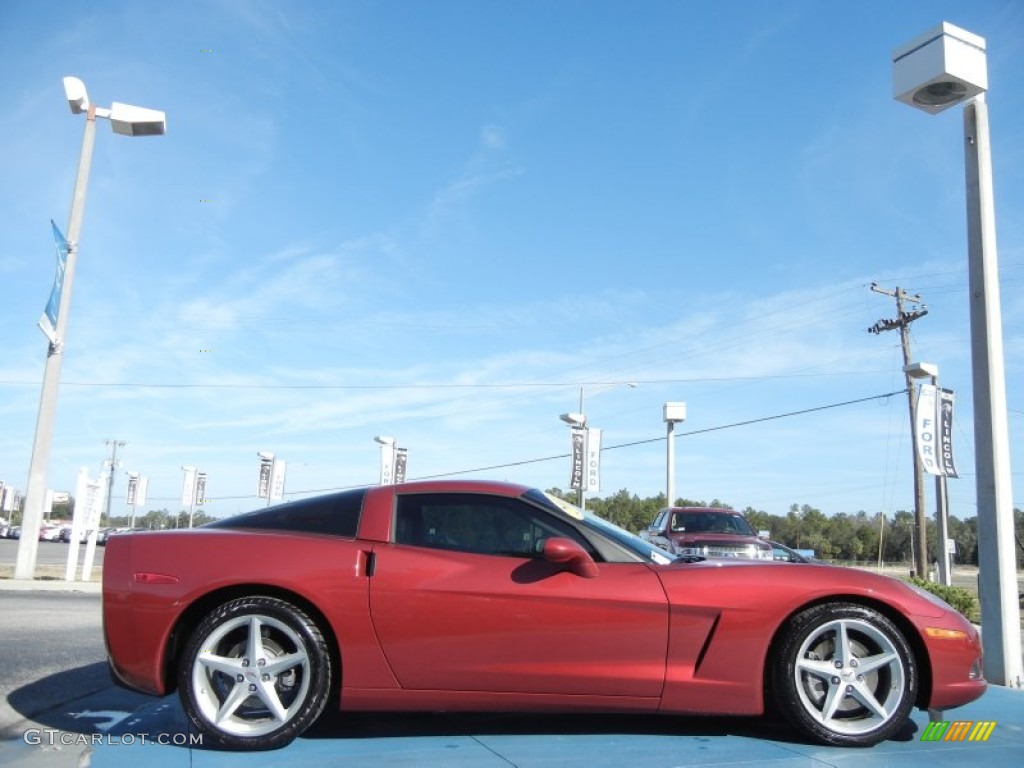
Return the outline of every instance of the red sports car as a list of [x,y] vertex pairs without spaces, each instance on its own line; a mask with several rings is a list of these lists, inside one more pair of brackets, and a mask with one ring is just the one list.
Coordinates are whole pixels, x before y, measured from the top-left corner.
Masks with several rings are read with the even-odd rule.
[[238,515],[189,531],[122,534],[108,542],[103,575],[104,631],[115,677],[133,688],[162,696],[177,687],[187,716],[210,740],[230,749],[263,749],[284,746],[310,726],[328,704],[347,710],[605,711],[755,715],[774,707],[813,740],[835,745],[868,746],[890,737],[904,725],[912,706],[943,709],[966,704],[984,693],[979,635],[963,617],[932,595],[891,578],[825,565],[675,556],[539,490],[505,483],[443,481],[351,490]]

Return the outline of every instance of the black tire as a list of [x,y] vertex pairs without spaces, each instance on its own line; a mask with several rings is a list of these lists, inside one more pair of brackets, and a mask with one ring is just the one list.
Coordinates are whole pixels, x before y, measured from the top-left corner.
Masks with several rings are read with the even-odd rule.
[[256,596],[230,600],[207,615],[194,630],[181,656],[178,669],[179,694],[187,717],[213,746],[237,750],[265,750],[283,747],[305,731],[324,710],[331,686],[331,656],[320,629],[302,610],[281,599]]
[[867,747],[890,738],[904,726],[915,701],[919,682],[916,661],[903,634],[890,620],[876,610],[856,604],[837,603],[815,606],[793,617],[784,628],[769,662],[774,664],[771,676],[775,708],[796,728],[821,743],[838,746]]

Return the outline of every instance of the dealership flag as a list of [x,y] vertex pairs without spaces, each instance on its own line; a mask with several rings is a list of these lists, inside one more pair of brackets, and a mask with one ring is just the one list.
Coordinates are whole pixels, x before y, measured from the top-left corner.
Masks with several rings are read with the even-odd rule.
[[285,482],[286,466],[286,461],[279,459],[274,459],[272,466],[270,493],[269,500],[281,500],[283,497],[283,490]]
[[184,479],[181,500],[182,504],[190,507],[194,504],[196,488],[196,467],[192,466],[183,467],[184,473]]
[[927,473],[939,476],[958,477],[953,459],[952,446],[953,392],[948,390],[938,390],[934,385],[924,384],[919,386],[916,417],[916,429],[917,451],[923,468]]
[[396,448],[395,455],[395,467],[394,471],[395,479],[395,483],[404,483],[406,478],[407,456],[408,452],[406,448]]
[[584,485],[584,479],[585,445],[586,441],[584,428],[574,427],[570,429],[572,456],[572,463],[570,487],[574,489],[581,490]]
[[136,502],[138,486],[138,475],[130,474],[128,478],[128,483],[126,495],[126,504],[129,506],[134,506]]
[[954,398],[954,391],[945,389],[940,389],[937,410],[937,419],[939,423],[939,459],[943,474],[947,477],[959,478],[954,462],[952,446],[952,433]]
[[389,485],[394,483],[394,458],[395,453],[394,446],[390,444],[381,444],[380,449],[380,485]]
[[600,429],[590,428],[587,430],[586,449],[586,481],[585,490],[589,492],[600,492],[600,465],[601,443],[602,434]]
[[55,223],[51,220],[57,255],[57,268],[50,296],[43,314],[40,318],[38,325],[52,344],[57,344],[56,330],[65,273],[66,262],[69,250],[69,244],[60,231]]

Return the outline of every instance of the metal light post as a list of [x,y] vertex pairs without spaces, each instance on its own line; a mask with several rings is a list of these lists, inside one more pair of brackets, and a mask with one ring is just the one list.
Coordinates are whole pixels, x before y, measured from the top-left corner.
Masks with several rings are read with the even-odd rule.
[[[947,495],[946,491],[947,477],[941,472],[935,476],[935,512],[937,537],[936,550],[938,569],[938,582],[947,586],[951,585],[950,563],[948,549],[948,518],[946,502]],[[938,366],[930,363],[916,362],[905,367],[904,372],[913,379],[928,379],[938,393]]]
[[686,420],[686,402],[665,402],[663,409],[663,418],[667,426],[666,477],[666,506],[672,508],[675,504],[675,465],[674,432],[675,424]]
[[976,485],[979,538],[979,584],[986,677],[993,683],[1019,688],[1024,685],[1014,543],[1014,524],[1010,465],[992,175],[987,106],[983,95],[988,87],[985,39],[945,22],[893,52],[893,97],[933,115],[963,101],[968,239],[968,254],[974,410]]
[[99,108],[90,103],[82,80],[67,76],[63,81],[67,100],[73,114],[87,114],[66,238],[69,243],[54,339],[49,347],[45,365],[35,434],[30,462],[22,527],[14,575],[15,579],[31,579],[34,575],[38,544],[38,532],[42,518],[47,484],[47,475],[56,411],[61,365],[66,339],[75,270],[95,135],[96,117],[108,118],[115,133],[131,136],[162,135],[167,127],[164,112],[115,103],[109,109]]

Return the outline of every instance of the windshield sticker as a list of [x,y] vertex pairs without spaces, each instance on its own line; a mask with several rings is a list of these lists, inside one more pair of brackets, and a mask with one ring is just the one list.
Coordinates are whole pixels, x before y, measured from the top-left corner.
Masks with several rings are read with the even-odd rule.
[[584,520],[584,514],[579,508],[567,502],[560,498],[545,491],[544,494],[551,502],[568,515],[577,520]]

